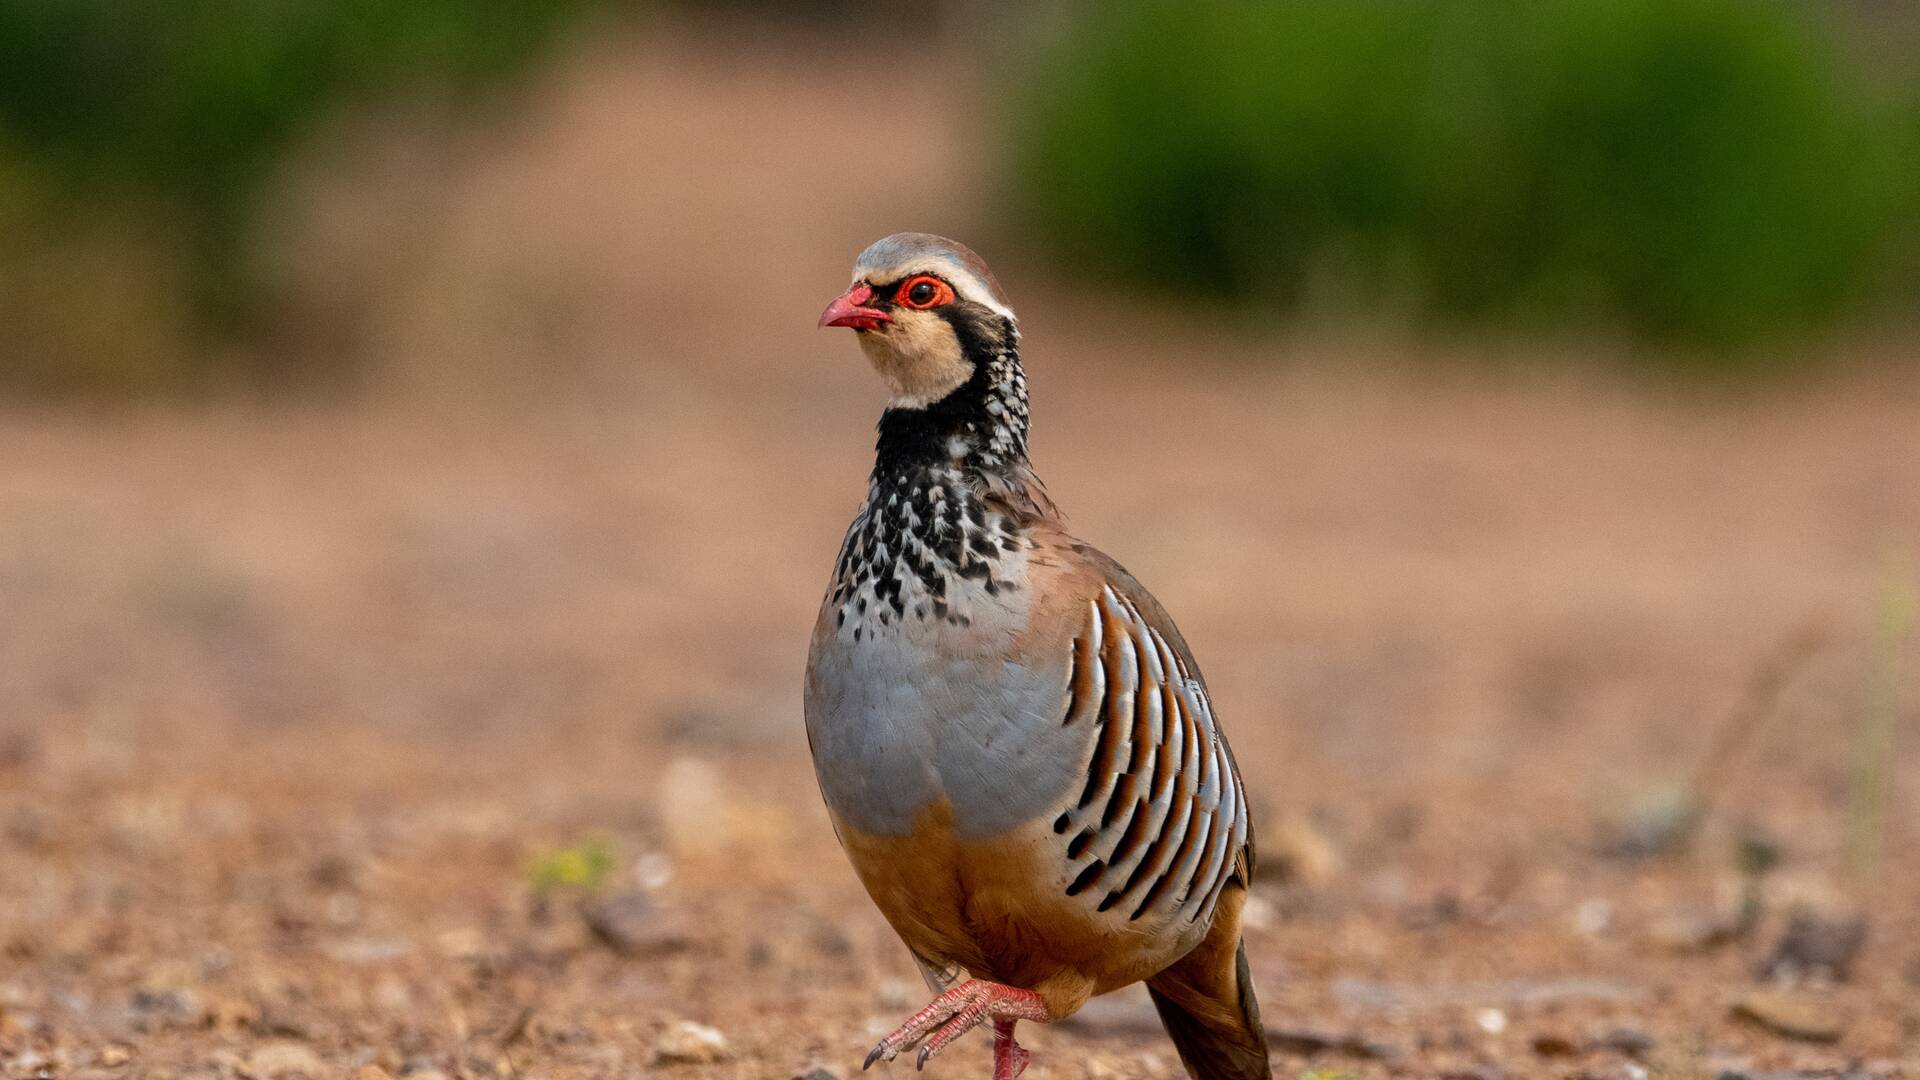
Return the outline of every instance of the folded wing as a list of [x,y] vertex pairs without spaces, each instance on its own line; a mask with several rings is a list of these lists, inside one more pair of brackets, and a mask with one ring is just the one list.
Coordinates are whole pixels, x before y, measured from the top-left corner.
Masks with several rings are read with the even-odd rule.
[[1087,896],[1101,912],[1115,911],[1129,920],[1181,918],[1194,922],[1208,917],[1228,881],[1250,877],[1251,837],[1242,783],[1225,739],[1216,724],[1204,686],[1183,642],[1155,603],[1130,578],[1112,576],[1088,602],[1084,627],[1074,640],[1064,725],[1090,725],[1096,733],[1084,783],[1072,804],[1052,823],[1071,868],[1068,896]]

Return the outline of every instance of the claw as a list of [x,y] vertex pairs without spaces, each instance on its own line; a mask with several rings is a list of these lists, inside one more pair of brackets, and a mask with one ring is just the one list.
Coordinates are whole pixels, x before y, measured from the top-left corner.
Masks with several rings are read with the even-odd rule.
[[862,1066],[862,1072],[870,1069],[873,1064],[885,1055],[887,1048],[887,1043],[883,1040],[874,1047],[867,1056]]

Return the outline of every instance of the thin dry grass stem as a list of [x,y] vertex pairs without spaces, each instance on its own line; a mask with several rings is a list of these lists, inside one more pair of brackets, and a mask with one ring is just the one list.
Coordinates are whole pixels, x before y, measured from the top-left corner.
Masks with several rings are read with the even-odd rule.
[[1716,727],[1710,746],[1702,758],[1689,785],[1691,817],[1696,824],[1705,818],[1733,775],[1737,764],[1778,710],[1777,705],[1786,686],[1826,644],[1831,636],[1826,624],[1811,622],[1799,625],[1784,636],[1776,646],[1761,658],[1749,674],[1741,697]]
[[1911,558],[1897,552],[1889,552],[1878,591],[1874,649],[1866,675],[1859,721],[1856,729],[1847,816],[1847,879],[1852,898],[1863,910],[1874,891],[1880,868],[1886,817],[1891,795],[1896,734],[1898,658],[1914,621],[1916,604]]

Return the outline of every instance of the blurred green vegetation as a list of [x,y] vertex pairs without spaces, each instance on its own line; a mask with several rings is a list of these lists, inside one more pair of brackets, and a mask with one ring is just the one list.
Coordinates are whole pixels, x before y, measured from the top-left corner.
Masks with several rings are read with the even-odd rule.
[[332,113],[411,92],[464,101],[520,70],[595,0],[385,0],[8,0],[0,5],[0,354],[0,380],[39,386],[126,389],[189,382],[237,355],[219,350],[168,348],[163,338],[232,330],[256,310],[245,239],[257,201],[286,155]]
[[1645,355],[1736,370],[1790,353],[1777,347],[1915,293],[1920,210],[1920,110],[1898,71],[1871,76],[1841,50],[1831,27],[1837,8],[1746,0],[1410,0],[1400,2],[1206,0],[1093,7],[1046,56],[1011,102],[1012,194],[1045,249],[1083,269],[1266,311],[1359,310],[1528,333],[1618,334],[1652,347]]

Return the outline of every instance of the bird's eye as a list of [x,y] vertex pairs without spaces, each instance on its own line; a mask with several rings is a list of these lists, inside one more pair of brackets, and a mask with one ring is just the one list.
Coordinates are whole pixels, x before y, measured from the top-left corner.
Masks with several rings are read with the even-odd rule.
[[953,301],[955,295],[946,283],[935,277],[923,275],[910,279],[902,284],[896,294],[900,302],[912,308],[924,309],[936,307]]

